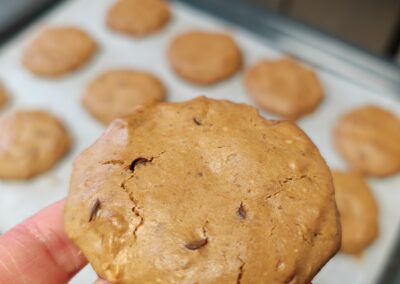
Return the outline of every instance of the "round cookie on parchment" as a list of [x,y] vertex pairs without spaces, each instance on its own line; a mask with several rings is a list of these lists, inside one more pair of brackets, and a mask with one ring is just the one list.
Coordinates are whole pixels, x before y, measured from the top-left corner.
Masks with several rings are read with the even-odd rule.
[[30,111],[17,111],[6,114],[0,117],[0,179],[29,179],[48,170],[59,160],[63,157],[70,147],[70,138],[63,124],[55,117],[47,112],[43,111],[32,110]]
[[37,75],[44,76],[54,77],[63,75],[77,69],[89,61],[89,60],[95,53],[97,49],[97,44],[88,34],[79,28],[69,27],[53,27],[42,31],[27,47],[23,55],[23,64],[33,73]]
[[340,247],[340,228],[330,171],[317,149],[305,134],[294,123],[268,121],[261,117],[254,108],[231,102],[200,98],[182,103],[161,103],[143,108],[131,115],[114,121],[100,139],[75,160],[65,212],[65,226],[67,234],[82,250],[100,277],[118,283],[307,283]]
[[88,111],[96,118],[104,123],[108,123],[118,117],[131,113],[140,106],[144,106],[160,102],[165,98],[165,88],[159,79],[150,73],[139,71],[124,69],[106,71],[93,81],[88,87],[83,97],[83,104]]
[[0,81],[0,108],[6,104],[9,100],[9,98],[6,90],[3,84]]
[[197,30],[188,32],[178,36],[173,40],[168,50],[168,58],[173,70],[184,79],[196,84],[205,85],[216,83],[229,77],[239,70],[242,64],[242,55],[240,49],[232,37],[227,34],[221,33],[201,31]]
[[319,105],[323,98],[323,89],[319,80],[315,72],[292,59],[285,58],[277,60],[262,60],[248,70],[245,76],[245,86],[248,93],[261,108],[267,111],[284,117],[290,119],[297,119],[302,116],[311,112]]
[[107,16],[107,23],[113,30],[134,36],[143,36],[157,31],[167,24],[171,16],[169,6],[167,1],[163,0],[118,0],[110,9]]
[[360,175],[350,172],[332,171],[335,190],[336,200],[341,220],[342,230],[342,240],[341,251],[352,254],[359,254],[375,240],[378,236],[379,229],[378,218],[378,206],[370,188]]
[[390,112],[379,107],[370,105],[357,108],[343,115],[339,120],[336,125],[334,133],[334,138],[336,147],[343,157],[355,171],[359,172],[366,175],[382,177],[394,174],[400,171],[400,119]]

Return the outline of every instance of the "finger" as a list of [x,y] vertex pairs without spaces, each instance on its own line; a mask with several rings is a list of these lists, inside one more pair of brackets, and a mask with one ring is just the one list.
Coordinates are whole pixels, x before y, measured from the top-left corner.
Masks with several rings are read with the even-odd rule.
[[80,252],[67,237],[64,232],[63,211],[64,205],[64,201],[60,201],[36,214],[0,237],[0,283],[31,284],[42,284],[65,283],[74,275],[86,264],[86,260]]

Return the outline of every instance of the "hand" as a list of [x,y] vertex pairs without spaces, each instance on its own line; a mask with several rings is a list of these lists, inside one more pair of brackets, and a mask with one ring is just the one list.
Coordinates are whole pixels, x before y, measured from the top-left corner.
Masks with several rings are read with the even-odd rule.
[[43,284],[66,283],[81,269],[86,265],[87,261],[74,244],[68,239],[64,232],[63,210],[64,206],[64,200],[54,204],[28,219],[0,237],[0,283],[29,284]]

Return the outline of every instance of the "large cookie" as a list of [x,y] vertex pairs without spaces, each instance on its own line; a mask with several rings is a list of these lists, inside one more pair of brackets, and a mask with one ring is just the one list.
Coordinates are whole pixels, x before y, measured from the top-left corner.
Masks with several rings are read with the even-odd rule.
[[134,36],[142,36],[156,31],[163,27],[170,19],[170,10],[168,4],[165,0],[118,0],[109,10],[107,18],[107,24],[114,30]]
[[245,84],[248,93],[260,107],[269,112],[280,115],[289,119],[296,119],[313,111],[319,104],[323,98],[323,90],[318,78],[312,70],[303,66],[292,59],[285,58],[273,61],[267,60],[262,60],[247,71],[245,78]]
[[113,70],[106,72],[93,81],[88,87],[83,98],[83,103],[87,110],[95,117],[102,122],[107,123],[118,117],[131,113],[138,107],[153,104],[162,101],[165,96],[165,89],[160,80],[153,75],[148,73],[134,70]]
[[362,177],[355,173],[347,172],[340,172],[336,171],[331,174],[333,174],[333,178],[338,209],[340,214],[342,229],[342,242],[341,251],[348,253],[356,254],[360,253],[376,239],[379,231],[378,218],[378,206],[370,189]]
[[144,108],[125,118],[116,120],[96,143],[80,155],[75,161],[65,213],[66,233],[81,249],[101,277],[112,282],[129,283],[308,283],[319,270],[340,247],[340,229],[330,172],[316,147],[294,123],[268,121],[261,117],[254,108],[229,102],[199,98],[183,103],[162,103]]
[[385,176],[394,174],[400,171],[400,119],[388,111],[376,106],[364,106],[348,112],[340,118],[336,125],[334,136],[336,146],[338,150],[354,170],[366,175],[377,176]]
[[52,167],[69,150],[70,144],[70,138],[64,126],[58,119],[46,112],[42,111],[16,111],[2,116],[0,119],[0,179],[28,179],[46,171]]
[[5,88],[1,82],[0,83],[0,107],[4,106],[7,102],[8,102],[9,98],[5,89]]
[[180,35],[173,40],[168,50],[168,58],[173,69],[183,78],[193,83],[204,85],[212,84],[227,78],[234,74],[241,66],[242,62],[242,55],[240,50],[233,38],[226,34],[201,31],[192,31],[184,34]]
[[43,76],[59,76],[79,68],[89,60],[93,56],[97,49],[97,45],[93,39],[85,32],[77,28],[69,27],[58,27],[47,29],[41,32],[26,49],[23,56],[23,63],[29,70],[35,74]]

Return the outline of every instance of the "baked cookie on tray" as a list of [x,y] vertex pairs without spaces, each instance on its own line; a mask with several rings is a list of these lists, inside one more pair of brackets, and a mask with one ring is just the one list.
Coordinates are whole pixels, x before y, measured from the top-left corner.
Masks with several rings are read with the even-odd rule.
[[6,104],[9,100],[9,97],[5,88],[3,84],[0,81],[0,108]]
[[278,122],[265,120],[250,106],[224,101],[213,100],[202,97],[182,103],[161,103],[140,109],[132,115],[114,121],[99,140],[80,155],[74,162],[70,190],[65,209],[65,226],[67,234],[82,250],[100,277],[112,282],[125,283],[308,283],[320,269],[337,251],[340,245],[340,228],[330,171],[317,149],[307,136],[293,122]]
[[335,189],[335,193],[338,209],[340,214],[342,229],[342,240],[341,251],[353,254],[359,254],[375,240],[378,236],[379,229],[378,218],[378,205],[368,185],[359,174],[349,172],[332,171]]
[[350,165],[354,170],[366,175],[381,177],[394,174],[400,172],[400,119],[394,114],[378,106],[369,105],[357,108],[343,115],[337,123],[334,132],[334,138],[336,147],[343,157]]
[[60,120],[49,113],[44,111],[34,110],[26,110],[22,111],[16,111],[8,113],[0,117],[0,179],[28,179],[40,174],[48,170],[55,165],[55,163],[61,159],[70,148],[70,139],[66,129]]
[[297,119],[304,115],[312,112],[320,103],[325,95],[321,84],[317,76],[314,71],[289,58],[275,60],[262,60],[249,69],[245,76],[245,86],[249,95],[251,96],[260,108],[288,119]]
[[165,88],[159,79],[153,75],[147,72],[125,69],[115,69],[104,73],[90,83],[83,97],[83,104],[88,111],[97,119],[104,123],[108,123],[116,118],[130,113],[140,106],[144,106],[160,102],[165,98]]
[[184,79],[196,84],[207,85],[215,83],[225,79],[231,76],[238,71],[242,64],[242,54],[240,49],[232,37],[227,34],[195,30],[177,36],[172,42],[168,50],[168,58],[173,70]]
[[115,4],[110,9],[107,16],[107,23],[109,27],[116,31],[137,37],[146,35],[157,31],[167,24],[171,16],[170,9],[167,1],[163,0],[117,0]]
[[89,60],[95,53],[97,49],[97,44],[88,34],[79,28],[71,27],[52,27],[41,32],[27,47],[23,55],[23,64],[33,73],[37,75],[53,77],[63,75],[77,69],[89,61]]

